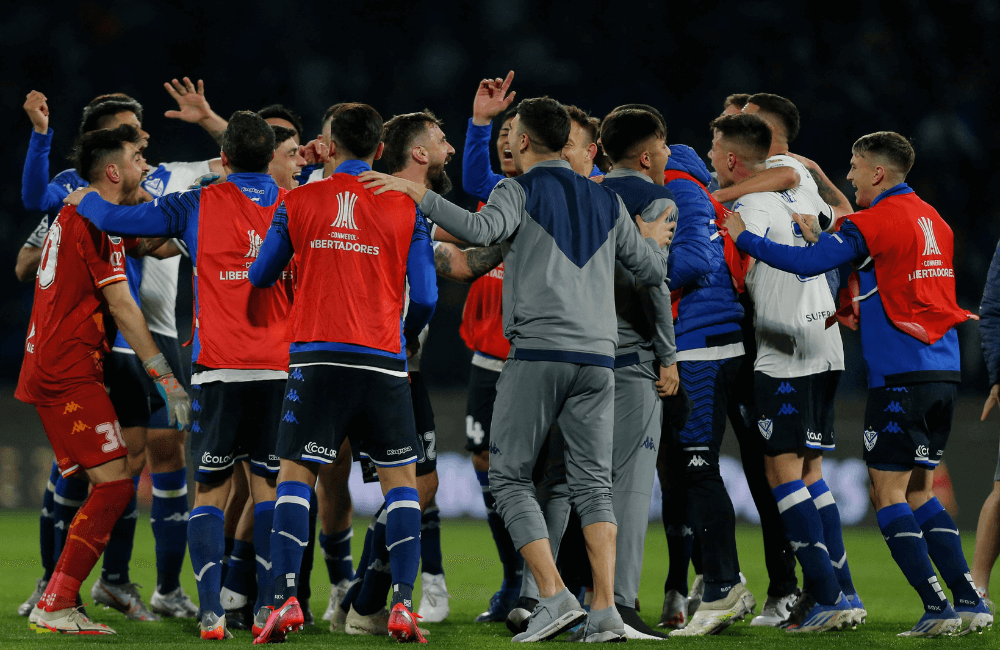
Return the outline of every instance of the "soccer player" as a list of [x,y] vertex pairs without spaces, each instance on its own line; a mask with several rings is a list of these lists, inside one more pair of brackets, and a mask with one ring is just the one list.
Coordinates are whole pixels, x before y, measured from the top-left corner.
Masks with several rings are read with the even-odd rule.
[[[640,286],[631,274],[617,263],[615,275],[615,302],[618,321],[618,346],[615,359],[615,411],[612,480],[612,496],[618,528],[614,587],[616,606],[626,626],[626,636],[631,639],[664,638],[641,620],[635,608],[641,575],[643,551],[658,450],[661,444],[662,402],[660,398],[677,394],[679,381],[675,357],[674,327],[669,288],[666,283],[652,287]],[[641,215],[644,221],[653,221],[666,210],[677,210],[672,193],[663,186],[663,172],[671,151],[666,146],[666,130],[660,119],[648,111],[624,110],[610,113],[601,124],[601,141],[614,169],[605,176],[603,184],[621,197],[629,214]]]
[[[983,351],[987,366],[991,388],[981,418],[984,422],[992,408],[1000,403],[1000,245],[999,243],[989,270],[980,311],[980,329]],[[982,506],[977,528],[976,543],[971,574],[980,595],[992,611],[993,605],[989,598],[989,582],[993,567],[1000,555],[1000,456],[994,478],[993,490]]]
[[[833,561],[847,568],[837,507],[821,475],[823,449],[833,449],[833,401],[844,360],[839,329],[825,327],[825,319],[835,311],[828,285],[758,264],[752,266],[746,276],[746,286],[755,306],[755,330],[758,349],[754,367],[754,397],[758,428],[765,441],[765,471],[809,589],[808,597],[799,597],[802,618],[793,629],[804,632],[838,628],[850,623],[853,616],[848,594],[859,602],[848,571],[835,574]],[[771,145],[771,127],[757,115],[743,114],[717,118],[711,125],[714,133],[711,160],[723,189],[763,170]],[[790,214],[805,207],[830,215],[832,209],[807,187],[801,186],[784,193],[754,193],[742,197],[733,207],[744,211],[750,229],[760,236],[791,245],[806,245]]]
[[[861,302],[853,307],[860,320],[863,353],[869,369],[869,393],[865,416],[865,452],[880,529],[897,563],[924,603],[925,615],[905,636],[934,636],[956,631],[971,632],[992,624],[992,615],[975,590],[953,520],[933,495],[933,471],[942,456],[949,435],[961,365],[955,325],[975,317],[957,306],[955,297],[952,230],[931,206],[918,198],[904,181],[914,162],[914,149],[904,137],[894,132],[878,132],[861,137],[853,146],[849,179],[856,188],[856,202],[865,209],[851,216],[837,235],[818,235],[813,219],[795,218],[803,237],[820,243],[810,248],[781,246],[782,242],[760,236],[759,226],[743,227],[742,214],[726,219],[729,232],[739,247],[760,260],[754,265],[782,269],[804,280],[849,261],[858,265]],[[955,608],[949,603],[938,582],[931,559],[955,598]],[[774,490],[779,499],[796,500],[798,492],[781,493],[781,488]]]
[[250,467],[250,490],[254,505],[254,547],[258,562],[258,616],[265,620],[270,613],[267,596],[270,531],[275,507],[276,441],[287,372],[287,349],[283,343],[284,327],[291,303],[292,271],[283,268],[279,285],[266,289],[254,289],[247,281],[248,266],[258,254],[266,228],[285,193],[266,172],[276,152],[274,129],[253,112],[236,112],[228,122],[221,155],[228,182],[166,196],[141,206],[114,208],[97,196],[80,199],[78,210],[100,228],[113,233],[182,236],[196,263],[196,329],[194,335],[192,388],[196,406],[193,427],[192,454],[198,488],[188,525],[188,538],[200,599],[201,639],[228,639],[225,612],[220,600],[222,558],[224,551],[223,508],[229,495],[235,458],[244,456]]
[[[504,308],[511,344],[510,358],[501,372],[492,432],[490,480],[501,516],[535,577],[542,597],[530,618],[527,631],[514,637],[517,642],[547,640],[587,618],[584,638],[592,642],[624,638],[624,624],[614,605],[613,587],[616,528],[611,500],[611,455],[613,438],[614,354],[618,336],[613,304],[614,259],[616,255],[642,284],[661,285],[666,275],[666,253],[659,248],[670,238],[666,215],[639,228],[656,238],[644,241],[618,196],[576,174],[560,156],[570,132],[570,118],[561,104],[547,97],[522,101],[512,123],[514,163],[522,176],[501,181],[480,213],[466,212],[419,184],[369,171],[359,179],[370,185],[407,192],[423,213],[454,235],[485,246],[502,242],[511,273],[504,279]],[[546,523],[535,497],[531,475],[542,443],[555,419],[560,418],[567,445],[567,477],[574,505],[580,514],[594,572],[595,594],[589,617],[562,582],[551,553]]]
[[[386,538],[392,570],[392,613],[388,622],[389,633],[400,640],[422,639],[412,612],[412,592],[419,561],[420,510],[414,464],[420,455],[406,370],[405,340],[413,341],[430,319],[437,297],[429,235],[412,202],[398,195],[377,196],[363,189],[354,178],[382,154],[382,119],[372,107],[362,104],[341,104],[330,117],[330,152],[336,172],[320,183],[308,184],[290,192],[279,210],[249,274],[254,286],[269,286],[297,252],[297,289],[287,334],[290,341],[290,368],[278,444],[280,468],[272,541],[275,609],[255,643],[267,642],[277,633],[302,622],[296,593],[299,564],[306,537],[309,502],[318,467],[335,459],[344,438],[352,438],[352,448],[376,464],[386,500]],[[404,276],[410,285],[408,317],[402,322]],[[337,396],[337,409],[325,408],[330,395]]]
[[296,139],[296,132],[291,128],[271,124],[275,137],[275,144],[274,155],[268,166],[267,172],[279,187],[288,190],[293,189],[299,185],[298,176],[306,163]]
[[[69,529],[65,547],[33,615],[40,629],[67,634],[114,634],[109,627],[91,622],[76,606],[80,586],[102,553],[114,525],[133,497],[134,489],[125,459],[127,452],[115,412],[104,389],[102,361],[109,348],[105,327],[109,315],[132,346],[167,401],[171,422],[187,426],[190,418],[190,400],[157,348],[125,282],[124,249],[122,238],[107,236],[79,217],[74,207],[65,207],[54,220],[45,239],[26,347],[16,398],[36,405],[64,477],[84,470],[93,488]],[[148,168],[141,154],[143,139],[136,129],[128,125],[83,135],[77,148],[77,164],[81,174],[118,204],[139,201],[140,183]]]
[[571,120],[571,128],[569,140],[562,153],[563,159],[567,161],[576,172],[586,177],[600,176],[602,173],[595,163],[595,159],[599,150],[597,143],[600,126],[600,120],[591,116],[584,110],[572,105],[567,105],[566,108]]

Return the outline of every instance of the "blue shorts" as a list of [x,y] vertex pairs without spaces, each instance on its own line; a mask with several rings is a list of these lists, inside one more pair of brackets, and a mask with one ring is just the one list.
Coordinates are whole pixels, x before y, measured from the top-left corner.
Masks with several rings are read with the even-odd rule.
[[767,456],[774,456],[802,449],[811,449],[821,451],[834,449],[834,400],[841,371],[828,371],[800,377],[782,378],[771,377],[760,372],[754,372],[754,403],[757,427],[764,441],[764,451]]
[[[420,372],[409,372],[410,386],[414,417],[418,439],[422,448],[422,457],[416,462],[416,473],[418,477],[428,475],[436,470],[436,435],[433,409],[426,386]],[[378,481],[377,468],[370,458],[363,458],[355,452],[356,460],[361,461],[363,481],[369,483]]]
[[864,447],[864,461],[873,469],[892,471],[910,471],[915,465],[934,470],[941,459],[951,430],[957,384],[949,382],[931,382],[907,386],[870,388],[865,412]]

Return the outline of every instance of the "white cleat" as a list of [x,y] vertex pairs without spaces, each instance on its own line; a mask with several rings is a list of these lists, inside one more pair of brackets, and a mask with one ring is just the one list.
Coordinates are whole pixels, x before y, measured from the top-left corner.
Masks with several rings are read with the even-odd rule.
[[226,625],[226,615],[218,616],[210,611],[203,615],[199,624],[200,638],[203,640],[224,640],[233,638]]
[[164,618],[196,618],[198,613],[198,607],[194,605],[189,596],[184,593],[181,586],[172,591],[162,595],[157,589],[153,594],[150,601],[150,611]]
[[797,598],[797,594],[792,593],[778,598],[768,596],[762,609],[761,614],[757,616],[751,621],[750,626],[756,626],[777,627],[787,620],[789,616],[791,608]]
[[383,608],[376,613],[364,616],[358,614],[352,605],[346,616],[344,627],[344,631],[350,635],[365,635],[388,636],[388,622],[390,615],[389,609]]
[[689,591],[688,602],[688,621],[692,618],[694,614],[699,608],[701,604],[705,586],[704,579],[702,574],[698,574],[693,582]]
[[430,623],[436,623],[444,621],[448,616],[450,611],[449,600],[444,574],[421,573],[421,599],[417,613],[421,618],[421,622]]
[[139,584],[131,583],[120,585],[111,585],[99,578],[93,585],[91,591],[91,596],[95,603],[114,609],[125,614],[127,619],[138,621],[157,621],[161,618],[147,609],[138,591]]
[[19,616],[29,616],[40,600],[45,591],[48,581],[41,578],[36,581],[36,588],[26,601],[19,606],[17,611]]
[[671,629],[683,629],[687,624],[690,617],[688,611],[689,599],[675,590],[670,590],[665,594],[662,612],[659,622],[657,623],[657,627]]
[[743,619],[755,609],[756,602],[752,594],[740,583],[732,587],[726,598],[710,602],[702,602],[700,606],[685,628],[676,630],[670,633],[670,637],[679,636],[704,636],[718,634],[734,623]]
[[638,631],[634,628],[626,623],[625,626],[625,638],[631,640],[639,640],[662,641],[666,640],[667,636],[656,636]]
[[52,612],[40,611],[34,628],[37,633],[52,633],[82,635],[99,635],[116,634],[114,630],[105,625],[91,621],[79,608],[68,608]]
[[[339,609],[339,604],[345,596],[350,586],[350,581],[345,579],[336,584],[331,584],[331,590],[327,608],[322,617],[322,620],[333,622],[337,614],[337,610],[342,611],[339,619],[337,627],[343,626],[343,618],[347,616],[340,607]],[[336,629],[332,624],[331,631]]]

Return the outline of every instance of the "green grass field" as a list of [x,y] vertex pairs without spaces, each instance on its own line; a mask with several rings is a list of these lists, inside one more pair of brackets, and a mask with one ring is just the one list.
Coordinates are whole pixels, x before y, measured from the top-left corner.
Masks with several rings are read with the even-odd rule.
[[[718,637],[666,640],[670,645],[743,648],[907,647],[932,643],[953,647],[1000,648],[1000,629],[960,638],[942,638],[930,641],[898,638],[894,635],[911,627],[921,615],[919,599],[903,578],[877,531],[850,531],[845,538],[854,579],[869,611],[868,624],[855,630],[817,635],[790,635],[781,630],[752,628],[745,622],[735,625]],[[16,616],[16,608],[33,589],[35,580],[41,574],[37,546],[37,513],[22,511],[4,511],[0,539],[4,551],[0,560],[3,590],[0,594],[0,647],[47,648],[78,646],[113,646],[123,648],[174,648],[202,646],[194,619],[177,619],[151,623],[130,622],[113,610],[104,611],[90,604],[87,610],[94,619],[112,626],[119,634],[107,637],[73,637],[39,634],[30,629],[26,618]],[[509,645],[511,637],[503,624],[475,624],[471,620],[485,608],[489,597],[499,585],[500,570],[490,533],[484,521],[444,521],[442,534],[446,573],[451,597],[451,615],[445,623],[428,625],[431,645],[452,648],[501,648]],[[667,549],[662,527],[653,523],[647,541],[640,598],[643,618],[652,625],[657,622],[662,604],[662,586],[667,567]],[[737,531],[742,569],[760,608],[766,595],[766,580],[759,530],[744,526]],[[389,638],[356,637],[330,633],[321,620],[319,625],[292,636],[287,643],[295,647],[389,647],[396,643]],[[155,561],[148,515],[143,515],[139,524],[131,572],[132,579],[145,586],[141,591],[147,602],[155,583]],[[313,608],[318,620],[324,610],[330,590],[319,553],[313,576]],[[182,574],[184,589],[196,599],[197,591],[189,563]],[[365,521],[358,519],[354,541],[354,558],[360,557]],[[250,645],[251,633],[237,631],[227,646]],[[967,558],[971,559],[974,540],[970,534],[964,537]],[[1000,595],[1000,570],[994,573],[992,592]],[[97,570],[85,584],[84,601],[89,602],[89,589]],[[629,645],[656,643],[629,641]]]

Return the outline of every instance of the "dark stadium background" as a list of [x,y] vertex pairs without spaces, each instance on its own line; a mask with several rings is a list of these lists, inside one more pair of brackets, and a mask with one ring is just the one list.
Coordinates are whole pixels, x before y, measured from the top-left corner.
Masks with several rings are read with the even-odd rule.
[[[12,400],[32,298],[32,284],[18,284],[12,274],[17,251],[39,219],[21,206],[19,181],[31,126],[20,107],[33,88],[48,95],[54,138],[51,173],[64,169],[82,105],[98,94],[123,90],[145,106],[144,128],[152,135],[147,157],[152,162],[207,159],[219,150],[201,128],[162,117],[174,105],[161,83],[184,75],[205,80],[210,105],[221,115],[281,102],[303,115],[308,136],[318,132],[321,112],[335,101],[364,101],[386,116],[428,108],[446,121],[445,130],[458,152],[448,168],[457,186],[450,198],[472,207],[473,200],[461,192],[461,150],[477,81],[515,69],[518,98],[547,94],[601,116],[621,102],[655,104],[667,118],[670,143],[687,143],[704,154],[711,144],[707,125],[728,93],[766,91],[790,97],[802,113],[802,133],[791,149],[817,161],[853,200],[846,175],[853,140],[875,130],[896,130],[913,139],[918,159],[908,181],[954,227],[959,303],[977,311],[987,269],[1000,232],[993,192],[998,183],[997,52],[1000,2],[984,1],[813,4],[770,1],[678,3],[650,2],[531,2],[524,0],[467,4],[293,2],[165,3],[137,0],[126,3],[17,3],[0,18],[0,84],[4,154],[0,166],[7,181],[0,190],[0,352],[0,505],[34,505],[39,467],[44,466],[44,435],[33,409]],[[991,480],[999,426],[977,421],[987,383],[975,324],[959,327],[963,354],[963,392],[948,455],[965,528],[970,528]],[[441,295],[421,366],[435,399],[441,450],[459,451],[464,443],[464,390],[470,354],[456,334],[467,287],[441,280]],[[838,457],[860,456],[864,371],[856,334],[845,332],[848,362],[838,401]],[[178,311],[183,337],[190,326],[189,265],[183,266]]]

